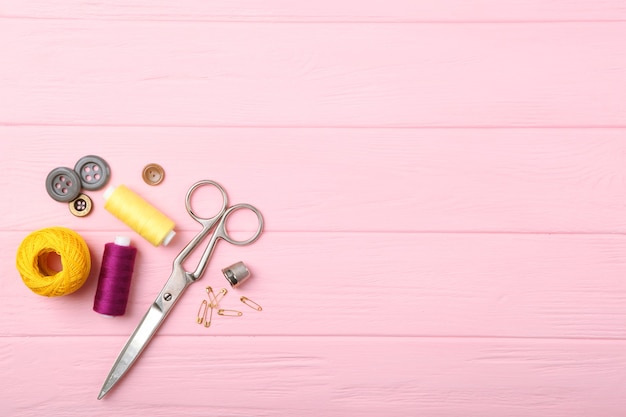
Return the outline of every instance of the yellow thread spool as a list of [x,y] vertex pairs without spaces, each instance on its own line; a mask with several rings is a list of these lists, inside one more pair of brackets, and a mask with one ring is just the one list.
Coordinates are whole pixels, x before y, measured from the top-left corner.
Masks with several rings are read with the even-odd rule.
[[[26,286],[36,294],[50,297],[67,295],[76,291],[83,285],[89,276],[91,265],[91,259],[89,249],[86,243],[80,235],[69,229],[61,227],[52,227],[36,231],[28,235],[22,242],[17,251],[16,266]],[[61,258],[62,270],[57,272],[48,264],[49,256],[55,253]]]
[[121,185],[117,187],[111,187],[105,192],[104,196],[106,200],[105,207],[108,211],[119,219],[155,246],[162,245],[167,246],[175,234],[174,229],[175,223],[146,201],[125,186]]

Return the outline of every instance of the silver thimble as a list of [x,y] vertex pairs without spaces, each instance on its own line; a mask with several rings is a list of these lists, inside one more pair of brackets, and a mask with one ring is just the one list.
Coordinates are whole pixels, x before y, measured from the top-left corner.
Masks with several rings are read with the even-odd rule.
[[240,261],[226,268],[222,269],[223,274],[233,288],[238,286],[241,284],[251,276],[250,272],[244,263]]

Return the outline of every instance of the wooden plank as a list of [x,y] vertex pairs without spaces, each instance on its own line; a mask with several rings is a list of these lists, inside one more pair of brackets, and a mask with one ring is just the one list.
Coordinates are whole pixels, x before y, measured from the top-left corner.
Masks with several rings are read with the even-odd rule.
[[462,0],[440,0],[435,2],[424,0],[372,0],[357,3],[320,0],[315,2],[274,0],[236,0],[207,2],[199,0],[189,0],[173,3],[162,0],[133,2],[132,6],[120,0],[114,0],[104,3],[81,0],[65,0],[16,2],[1,0],[0,5],[0,17],[123,20],[127,19],[138,20],[229,21],[271,21],[285,22],[304,21],[421,22],[513,21],[566,21],[570,20],[595,21],[607,21],[626,20],[626,8],[623,2],[616,0],[593,1],[589,0],[553,0],[548,2],[539,0],[475,0],[470,2]]
[[[80,157],[94,153],[107,159],[112,169],[111,185],[126,184],[175,220],[180,230],[196,230],[196,224],[185,214],[183,201],[187,190],[196,180],[208,178],[220,182],[228,190],[232,202],[247,202],[259,207],[266,216],[266,231],[430,232],[626,233],[624,182],[626,178],[626,146],[624,129],[229,129],[122,127],[0,127],[0,163],[8,174],[0,176],[3,189],[21,188],[25,191],[0,200],[0,214],[4,230],[28,231],[60,223],[79,230],[119,230],[122,224],[103,209],[103,191],[90,192],[95,208],[88,218],[73,218],[64,204],[54,202],[45,192],[44,183],[47,173],[57,166],[73,166]],[[141,178],[141,169],[149,162],[159,162],[166,170],[166,180],[156,188],[145,185]]]
[[4,415],[37,416],[44,414],[65,416],[108,415],[143,416],[146,410],[158,410],[157,415],[178,415],[183,409],[186,416],[228,415],[283,416],[346,416],[406,416],[409,409],[417,415],[485,417],[512,415],[523,417],[540,415],[563,416],[620,415],[626,405],[626,390],[622,382],[626,356],[623,341],[577,341],[389,338],[321,338],[157,337],[125,379],[101,402],[96,401],[96,395],[123,341],[120,337],[91,338],[85,337],[29,337],[7,339],[0,347],[0,374],[7,383],[0,392],[0,408]]
[[300,24],[104,21],[7,19],[0,25],[0,86],[0,124],[203,126],[377,127],[472,126],[482,127],[531,126],[626,126],[626,53],[622,41],[626,33],[626,22],[602,23],[506,24],[342,24],[322,23]]
[[[160,332],[166,335],[218,336],[227,335],[305,335],[440,336],[625,339],[626,335],[625,320],[626,285],[623,278],[626,261],[626,240],[623,236],[471,234],[343,233],[269,233],[252,246],[240,248],[221,243],[203,280],[192,286],[179,302]],[[162,287],[170,272],[172,259],[192,235],[184,231],[169,248],[155,248],[142,240],[135,239],[139,252],[127,315],[113,320],[104,318],[92,311],[100,261],[105,243],[123,230],[114,230],[107,232],[81,232],[91,247],[94,262],[91,277],[82,289],[72,295],[52,299],[32,294],[21,281],[12,265],[15,251],[24,233],[0,233],[6,249],[0,256],[4,279],[0,281],[4,301],[0,305],[2,336],[41,335],[130,335]],[[207,285],[230,288],[219,270],[242,259],[255,275],[240,288],[230,290],[221,307],[243,311],[244,316],[237,318],[216,317],[210,330],[196,324],[197,312]],[[242,294],[264,306],[261,312],[249,309],[238,301]]]

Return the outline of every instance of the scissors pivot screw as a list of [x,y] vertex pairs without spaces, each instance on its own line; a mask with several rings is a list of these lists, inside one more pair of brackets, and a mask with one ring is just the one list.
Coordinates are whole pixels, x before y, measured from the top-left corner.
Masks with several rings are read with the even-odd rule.
[[165,293],[163,297],[165,301],[171,301],[172,297],[172,294],[168,293]]

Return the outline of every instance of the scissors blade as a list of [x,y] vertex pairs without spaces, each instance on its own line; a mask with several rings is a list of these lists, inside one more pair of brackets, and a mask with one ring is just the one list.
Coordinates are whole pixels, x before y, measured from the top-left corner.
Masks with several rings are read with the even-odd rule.
[[120,353],[101,389],[98,399],[104,397],[108,392],[130,368],[148,343],[164,319],[163,312],[159,310],[157,306],[153,304],[148,311]]
[[142,352],[163,322],[182,293],[192,281],[187,276],[185,272],[180,269],[174,271],[153,304],[152,304],[118,356],[101,389],[98,399],[102,399],[128,371]]

